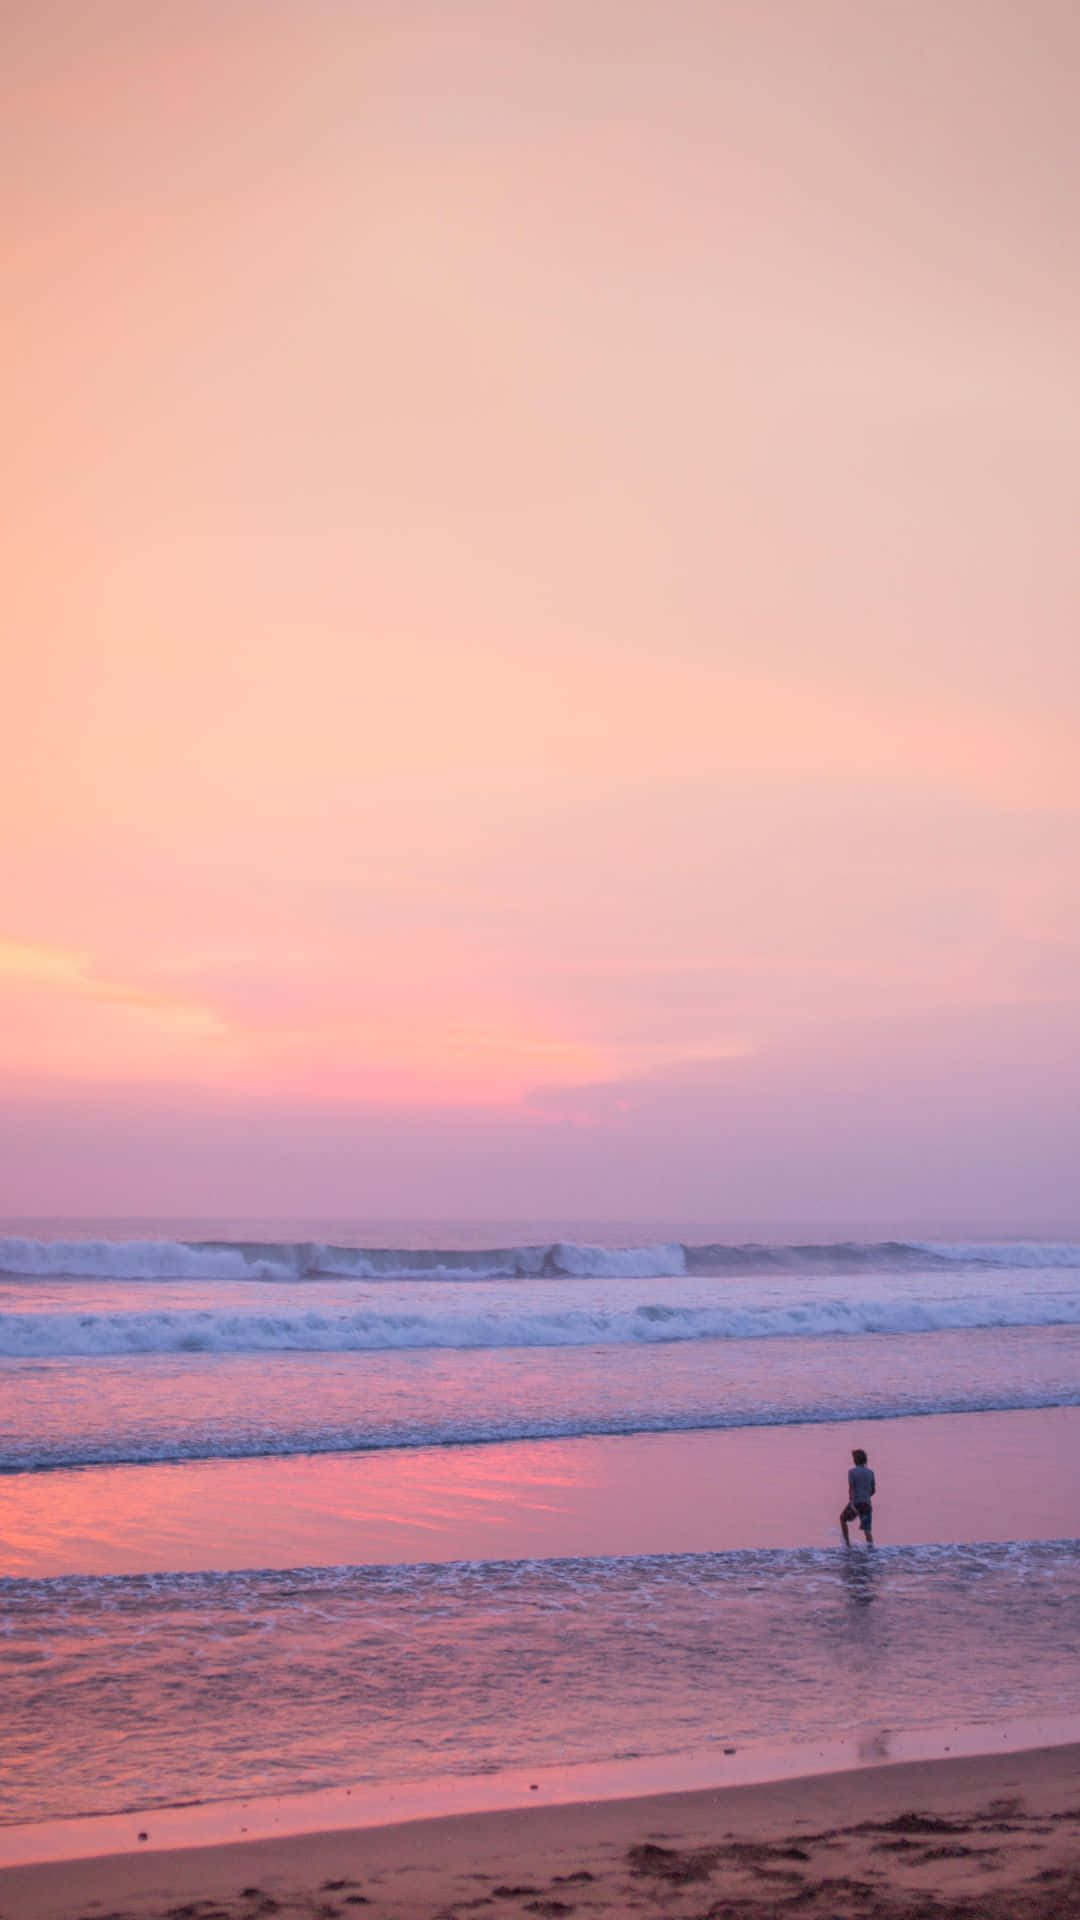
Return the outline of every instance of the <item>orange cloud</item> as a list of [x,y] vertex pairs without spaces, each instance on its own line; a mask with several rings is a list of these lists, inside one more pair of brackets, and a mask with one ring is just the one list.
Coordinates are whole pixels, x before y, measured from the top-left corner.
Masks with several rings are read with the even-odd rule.
[[10,939],[0,943],[0,1006],[6,1006],[6,1049],[0,1067],[11,1080],[199,1082],[309,1100],[344,1099],[363,1103],[453,1105],[510,1103],[539,1088],[604,1084],[627,1076],[637,1079],[743,1050],[737,1043],[708,1045],[641,1040],[595,1041],[563,1031],[537,1008],[505,1003],[486,1015],[468,1001],[429,990],[422,1002],[384,985],[365,1012],[361,988],[349,992],[340,984],[308,993],[306,1008],[291,1019],[266,1021],[237,1005],[228,1017],[209,1000],[99,976],[88,954]]
[[207,1072],[227,1030],[213,1008],[186,997],[98,976],[89,954],[65,948],[8,939],[0,941],[0,1071],[7,1080],[37,1084],[44,1079],[113,1081]]

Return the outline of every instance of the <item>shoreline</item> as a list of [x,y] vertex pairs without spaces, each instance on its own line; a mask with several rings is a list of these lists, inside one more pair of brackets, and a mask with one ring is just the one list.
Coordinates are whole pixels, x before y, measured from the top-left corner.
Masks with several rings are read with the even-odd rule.
[[[0,1477],[0,1538],[6,1543],[2,1573],[17,1579],[206,1572],[209,1540],[215,1572],[292,1570],[299,1566],[398,1566],[577,1557],[611,1557],[837,1546],[850,1448],[867,1443],[879,1482],[879,1533],[882,1546],[981,1544],[1080,1537],[1080,1479],[1059,1472],[1080,1441],[1080,1407],[1055,1406],[756,1427],[706,1428],[307,1455],[74,1467]],[[941,1460],[978,1433],[972,1472],[941,1484]]]
[[251,1845],[522,1811],[727,1792],[912,1765],[988,1759],[1014,1754],[1080,1751],[1080,1712],[1031,1715],[989,1725],[951,1723],[903,1729],[862,1726],[834,1736],[789,1741],[749,1740],[736,1746],[555,1766],[522,1766],[485,1774],[461,1774],[141,1808],[0,1826],[0,1871],[55,1862],[80,1862]]
[[879,1916],[910,1913],[917,1894],[926,1913],[944,1892],[950,1914],[1048,1916],[1080,1910],[1080,1739],[1071,1743],[950,1757],[894,1760],[770,1781],[463,1812],[279,1836],[0,1866],[0,1910],[7,1920],[59,1920],[105,1908],[113,1915],[230,1918],[273,1913],[344,1917],[366,1907],[371,1920],[420,1920],[488,1907],[494,1920],[519,1914],[613,1916],[635,1911],[700,1914],[725,1895],[741,1919],[782,1913]]

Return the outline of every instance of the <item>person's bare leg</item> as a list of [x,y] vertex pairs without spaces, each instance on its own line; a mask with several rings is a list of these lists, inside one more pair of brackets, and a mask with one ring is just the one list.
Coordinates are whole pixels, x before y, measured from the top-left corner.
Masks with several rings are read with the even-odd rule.
[[843,1513],[840,1518],[840,1523],[845,1546],[850,1546],[850,1538],[848,1528],[848,1523]]

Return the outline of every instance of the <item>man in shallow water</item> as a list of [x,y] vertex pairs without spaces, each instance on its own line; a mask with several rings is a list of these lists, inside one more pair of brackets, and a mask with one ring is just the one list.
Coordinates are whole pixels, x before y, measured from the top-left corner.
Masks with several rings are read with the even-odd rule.
[[862,1449],[855,1449],[852,1454],[853,1464],[848,1473],[848,1503],[839,1519],[845,1545],[850,1546],[849,1524],[857,1520],[864,1534],[867,1546],[873,1546],[872,1521],[872,1499],[876,1492],[876,1481],[874,1473],[868,1464],[866,1452]]

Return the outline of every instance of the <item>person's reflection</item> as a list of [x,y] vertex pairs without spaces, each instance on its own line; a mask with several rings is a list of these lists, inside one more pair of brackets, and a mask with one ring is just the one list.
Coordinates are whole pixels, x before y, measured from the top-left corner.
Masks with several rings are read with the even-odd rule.
[[861,1609],[870,1606],[876,1598],[882,1562],[878,1556],[867,1553],[854,1553],[843,1557],[840,1563],[845,1596],[852,1607]]
[[867,1553],[848,1553],[840,1559],[841,1585],[845,1603],[841,1609],[844,1679],[859,1705],[860,1724],[856,1730],[858,1757],[867,1764],[888,1758],[890,1733],[879,1721],[882,1666],[888,1643],[888,1609],[871,1611],[879,1597],[883,1563],[878,1555]]

